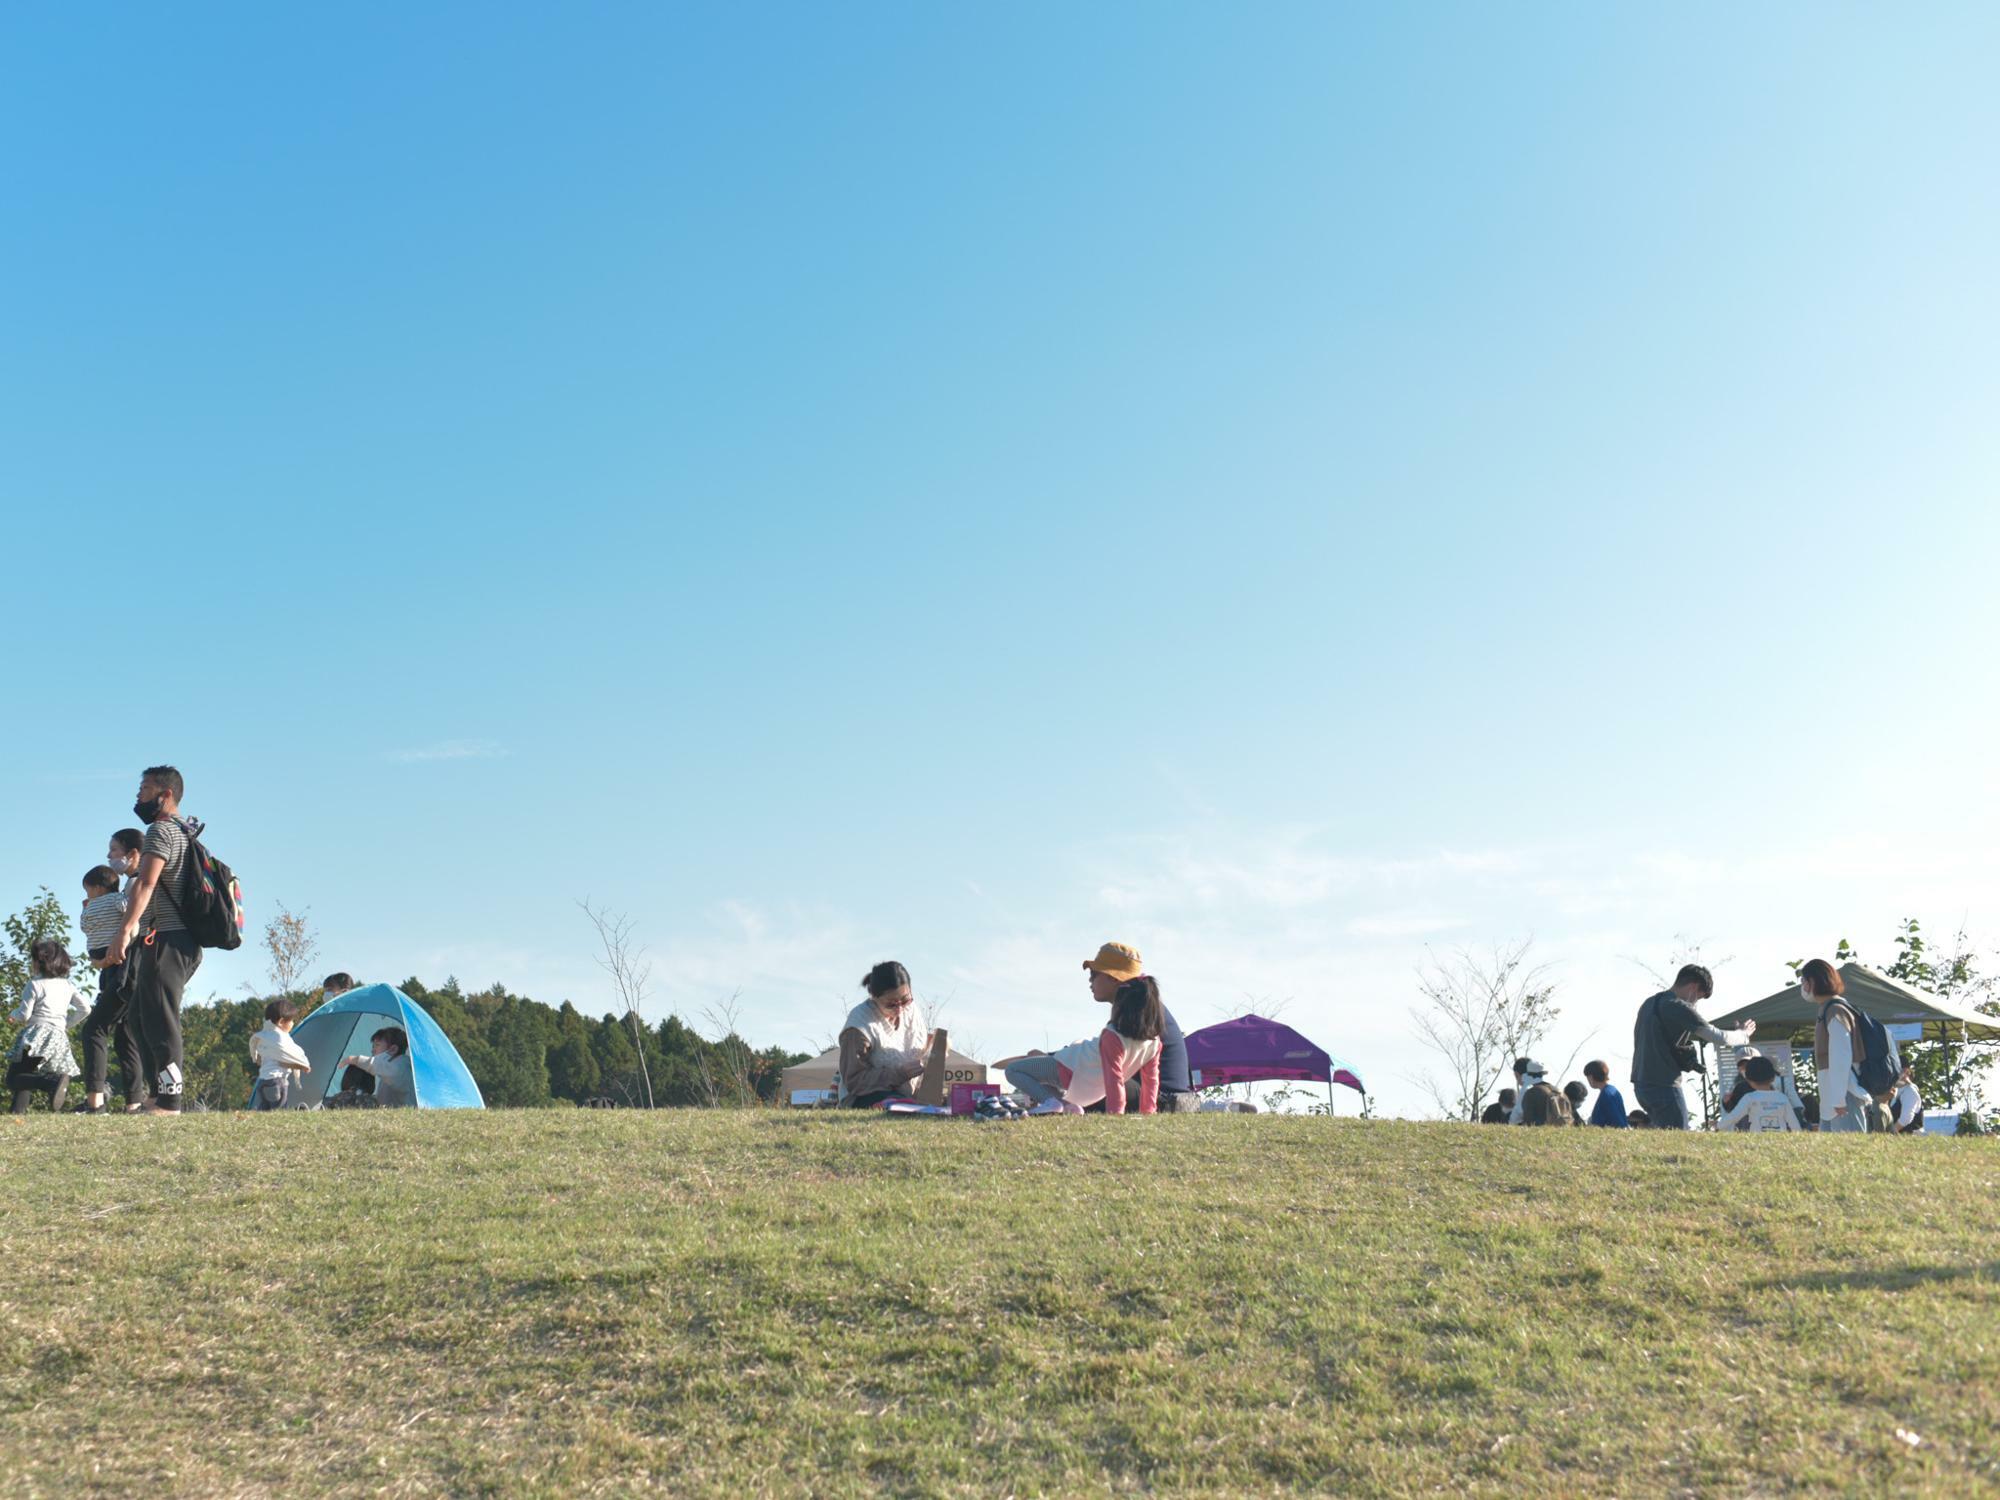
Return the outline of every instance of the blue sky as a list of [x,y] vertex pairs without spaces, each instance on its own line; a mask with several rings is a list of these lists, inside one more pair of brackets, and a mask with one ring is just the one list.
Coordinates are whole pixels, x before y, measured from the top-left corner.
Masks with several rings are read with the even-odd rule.
[[[1356,1063],[1391,1110],[1422,1107],[1407,1010],[1424,950],[1532,937],[1564,987],[1561,1042],[1623,1058],[1646,962],[1696,938],[1740,999],[1843,933],[1876,950],[1906,912],[2000,943],[1992,795],[2000,226],[1992,175],[2000,17],[1991,7],[931,7],[345,7],[337,14],[249,6],[7,13],[0,478],[17,581],[6,637],[18,689],[0,768],[18,797],[0,853],[1,905],[74,884],[125,814],[138,767],[172,759],[255,903],[309,908],[329,968],[487,983],[607,1009],[575,898],[629,910],[656,957],[657,1002],[691,1017],[735,989],[756,1039],[817,1045],[873,960],[901,956],[958,1032],[991,1053],[1068,1039],[1095,1024],[1076,964],[1107,936],[1137,942],[1190,1023],[1263,1002]],[[217,993],[261,978],[247,952],[203,969]]]

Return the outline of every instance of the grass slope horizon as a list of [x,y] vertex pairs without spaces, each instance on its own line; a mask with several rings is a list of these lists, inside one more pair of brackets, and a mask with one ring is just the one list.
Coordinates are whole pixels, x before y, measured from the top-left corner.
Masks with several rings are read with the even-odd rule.
[[8,1251],[0,1260],[0,1443],[18,1494],[224,1494],[290,1488],[334,1494],[863,1493],[1343,1492],[1512,1494],[1538,1482],[1581,1493],[1971,1492],[2000,1490],[2000,1152],[1989,1140],[1698,1136],[1219,1115],[980,1124],[764,1112],[223,1115],[170,1121],[33,1117],[10,1125]]

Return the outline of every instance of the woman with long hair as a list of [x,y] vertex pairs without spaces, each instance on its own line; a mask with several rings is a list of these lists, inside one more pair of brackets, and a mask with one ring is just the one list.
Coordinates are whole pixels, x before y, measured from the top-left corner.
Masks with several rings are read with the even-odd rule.
[[1126,1080],[1136,1078],[1139,1084],[1138,1113],[1156,1114],[1158,1106],[1161,1050],[1166,1017],[1157,982],[1149,975],[1142,975],[1119,984],[1110,998],[1111,1012],[1107,1023],[1095,1037],[1080,1040],[1049,1054],[1038,1054],[1016,1060],[1005,1070],[1009,1082],[1035,1100],[1035,1112],[1081,1114],[1091,1105],[1102,1102],[1106,1114],[1126,1113]]
[[1857,1041],[1858,1018],[1844,996],[1844,983],[1838,972],[1825,959],[1812,959],[1799,970],[1802,995],[1820,1006],[1815,1024],[1814,1061],[1819,1083],[1819,1129],[1821,1133],[1866,1133],[1866,1110],[1869,1099],[1854,1071],[1862,1053]]

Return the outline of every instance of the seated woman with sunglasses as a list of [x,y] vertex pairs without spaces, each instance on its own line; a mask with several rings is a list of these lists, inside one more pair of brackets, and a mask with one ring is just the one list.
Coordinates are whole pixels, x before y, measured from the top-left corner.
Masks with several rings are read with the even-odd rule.
[[870,998],[850,1011],[839,1037],[840,1055],[838,1081],[840,1104],[858,1108],[874,1107],[893,1097],[912,1095],[914,1082],[923,1072],[930,1033],[914,1004],[909,973],[900,963],[889,961],[875,965],[861,981]]

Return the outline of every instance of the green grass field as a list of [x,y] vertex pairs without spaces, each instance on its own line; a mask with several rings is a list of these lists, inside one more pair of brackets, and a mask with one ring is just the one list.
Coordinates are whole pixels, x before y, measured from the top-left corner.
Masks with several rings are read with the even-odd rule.
[[2000,1154],[1991,1141],[1708,1137],[1244,1117],[1083,1118],[993,1124],[746,1113],[367,1114],[11,1121],[4,1139],[10,1203],[0,1267],[0,1438],[12,1495],[793,1493],[1094,1494],[1108,1492],[1573,1495],[2000,1492]]

